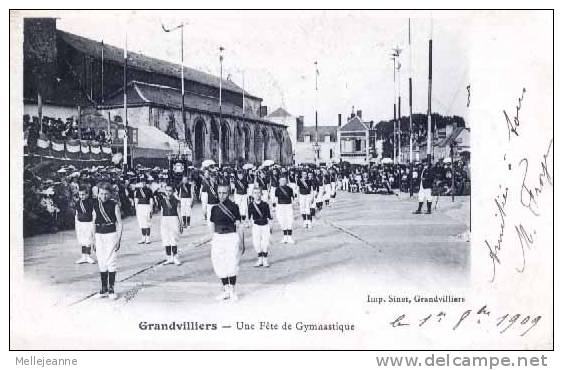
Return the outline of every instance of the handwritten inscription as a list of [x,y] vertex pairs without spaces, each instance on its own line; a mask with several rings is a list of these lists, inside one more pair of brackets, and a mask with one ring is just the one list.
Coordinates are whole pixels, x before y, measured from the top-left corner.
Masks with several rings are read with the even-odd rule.
[[391,327],[396,328],[413,326],[418,327],[444,325],[450,325],[452,331],[458,331],[469,325],[488,325],[497,328],[499,334],[503,334],[511,330],[515,331],[521,337],[526,336],[541,320],[543,316],[539,315],[516,313],[510,313],[494,314],[485,304],[477,310],[467,309],[459,314],[449,314],[444,311],[440,311],[433,313],[428,313],[412,318],[403,313],[388,323]]
[[520,201],[521,205],[528,209],[534,216],[539,216],[540,213],[538,207],[538,198],[541,194],[545,185],[553,186],[552,177],[549,171],[548,160],[550,157],[553,141],[551,138],[546,152],[542,155],[542,159],[540,166],[541,171],[535,184],[531,185],[530,184],[527,178],[528,172],[528,159],[523,157],[519,163],[519,166],[524,169],[521,185],[520,196]]
[[521,95],[518,99],[517,105],[516,107],[516,111],[513,117],[509,117],[509,115],[506,110],[502,110],[506,121],[508,132],[508,138],[510,141],[512,134],[519,136],[518,130],[520,125],[520,111],[522,108],[522,104],[526,91],[523,87]]
[[[553,187],[552,165],[551,161],[552,155],[553,140],[551,137],[545,150],[541,153],[527,153],[519,159],[516,171],[512,171],[511,161],[507,159],[507,152],[503,156],[503,161],[509,161],[503,182],[498,185],[499,190],[493,200],[493,207],[494,217],[497,221],[495,236],[484,240],[490,263],[491,272],[490,283],[494,282],[503,259],[502,252],[507,239],[509,248],[518,248],[518,254],[521,259],[514,271],[523,274],[526,270],[526,256],[535,246],[539,234],[534,228],[534,220],[541,216],[542,210],[540,199],[547,186]],[[523,88],[520,96],[517,101],[515,113],[511,115],[503,110],[508,136],[508,150],[511,145],[526,144],[510,139],[517,136],[521,140],[526,140],[526,130],[523,130],[521,116],[526,88]],[[523,209],[533,218],[525,217],[519,209]],[[511,189],[513,183],[518,184],[519,190]],[[512,256],[516,256],[516,253],[508,252]],[[540,162],[533,159],[541,157]]]

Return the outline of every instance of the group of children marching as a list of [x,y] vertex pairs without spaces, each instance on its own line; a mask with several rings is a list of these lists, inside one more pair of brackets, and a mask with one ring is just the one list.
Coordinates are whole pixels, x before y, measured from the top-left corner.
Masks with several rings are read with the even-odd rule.
[[[229,179],[214,171],[205,171],[199,191],[204,218],[213,232],[212,247],[212,262],[216,273],[223,283],[224,289],[220,299],[236,299],[234,288],[239,259],[238,250],[244,243],[244,236],[236,238],[227,234],[238,232],[240,236],[242,228],[251,228],[253,246],[257,255],[256,267],[269,267],[269,248],[274,214],[283,233],[281,244],[295,244],[293,237],[293,203],[297,198],[304,228],[311,228],[313,217],[336,197],[336,175],[325,170],[288,171],[284,168],[267,174],[263,171],[238,171],[235,176]],[[80,198],[76,212],[76,233],[83,255],[76,263],[97,263],[90,255],[95,250],[102,283],[101,297],[117,298],[114,290],[117,252],[120,246],[122,227],[119,204],[104,194],[111,190],[109,184],[99,184],[97,198],[90,198],[86,187],[80,188]],[[190,226],[193,201],[196,190],[193,180],[185,175],[177,186],[166,185],[162,192],[153,192],[140,177],[134,196],[137,221],[141,232],[140,244],[150,244],[151,222],[154,210],[161,209],[160,230],[162,243],[166,256],[165,264],[182,265],[178,255],[179,235]],[[228,200],[229,192],[233,194],[232,201]],[[228,266],[228,272],[220,272],[226,268],[220,266]],[[233,250],[237,251],[225,254],[225,250]]]

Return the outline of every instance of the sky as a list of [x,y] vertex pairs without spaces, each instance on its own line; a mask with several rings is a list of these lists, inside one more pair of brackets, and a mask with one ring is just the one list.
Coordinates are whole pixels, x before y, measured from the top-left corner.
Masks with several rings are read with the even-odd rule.
[[[413,80],[413,112],[427,112],[428,66],[428,38],[433,35],[432,111],[447,115],[465,115],[466,99],[466,87],[469,83],[468,40],[469,19],[454,14],[438,12],[378,11],[147,11],[124,12],[110,11],[58,11],[44,14],[58,16],[57,28],[119,47],[124,47],[126,29],[129,50],[173,62],[180,61],[180,33],[164,33],[160,25],[170,28],[182,22],[187,23],[184,33],[184,57],[186,66],[219,75],[219,46],[224,47],[224,78],[230,74],[232,81],[241,86],[244,72],[244,88],[252,94],[261,97],[270,112],[281,106],[295,116],[305,116],[305,125],[314,125],[315,107],[318,111],[320,125],[336,125],[338,113],[348,118],[353,108],[362,110],[364,120],[376,122],[393,118],[394,86],[400,85],[403,115],[408,113],[408,83],[409,65],[408,40],[408,19],[411,18],[412,72]],[[391,49],[397,47],[402,49],[400,78],[394,85]],[[318,62],[317,90],[315,90],[315,61]]]

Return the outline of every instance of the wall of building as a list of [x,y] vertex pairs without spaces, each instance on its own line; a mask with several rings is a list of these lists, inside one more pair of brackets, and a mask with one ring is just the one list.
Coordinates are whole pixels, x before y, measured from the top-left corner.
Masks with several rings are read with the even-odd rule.
[[[295,147],[295,164],[306,163],[315,163],[315,153],[313,148],[313,142],[305,143],[307,142],[297,142],[297,145]],[[319,162],[338,162],[340,158],[339,157],[337,146],[337,142],[319,142]]]
[[297,144],[297,136],[296,117],[292,116],[288,116],[286,117],[269,117],[268,120],[286,126],[288,135],[293,147],[295,148]]
[[[78,108],[47,105],[44,104],[42,107],[42,116],[47,117],[56,118],[54,119],[60,118],[64,121],[70,117],[78,118]],[[32,117],[38,117],[38,108],[37,104],[24,104],[24,115],[26,114]]]
[[[284,164],[291,164],[293,160],[293,151],[291,141],[285,128],[264,123],[246,120],[239,118],[225,118],[222,123],[223,163],[237,164],[251,163],[260,164],[266,159],[270,159],[277,163]],[[197,113],[186,111],[186,124],[188,132],[188,145],[192,151],[194,162],[199,163],[205,159],[212,159],[219,163],[219,120],[214,115]],[[180,110],[157,107],[128,107],[128,122],[132,127],[149,126],[156,126],[162,131],[166,131],[168,118],[171,114],[174,118],[180,141],[184,139],[184,130]],[[109,111],[113,120],[117,114],[124,118],[123,108],[99,110],[106,116]]]

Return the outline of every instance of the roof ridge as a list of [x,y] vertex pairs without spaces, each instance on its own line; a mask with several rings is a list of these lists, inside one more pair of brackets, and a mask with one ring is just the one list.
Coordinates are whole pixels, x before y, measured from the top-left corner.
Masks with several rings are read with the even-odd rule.
[[[183,65],[184,70],[196,75],[192,77],[192,81],[210,86],[217,87],[221,78],[213,74],[194,68]],[[143,59],[150,62],[170,66],[178,67],[178,71],[182,67],[180,64],[147,55],[137,52],[128,50],[128,54],[142,60]],[[55,30],[65,37],[77,39],[81,42],[101,44],[101,42],[79,35],[59,29]],[[223,89],[238,93],[242,93],[243,89],[232,81],[223,78]],[[132,68],[139,69],[155,73],[158,73],[176,77],[175,75],[166,71],[153,71],[141,66],[132,66]],[[115,49],[114,51],[118,52],[123,51],[123,48],[109,44],[104,42],[104,48]],[[80,50],[96,59],[100,59],[102,57],[88,50]],[[245,96],[261,99],[245,90],[244,89]],[[203,81],[204,76],[215,81]],[[77,46],[71,44],[70,46],[77,49]],[[190,78],[190,76],[185,76],[184,78]],[[198,79],[198,74],[200,75]]]

